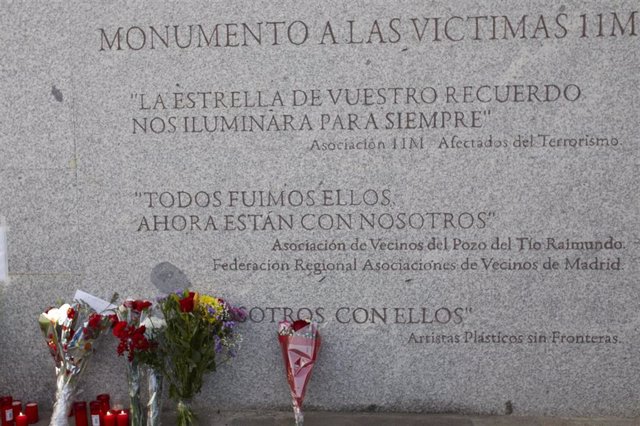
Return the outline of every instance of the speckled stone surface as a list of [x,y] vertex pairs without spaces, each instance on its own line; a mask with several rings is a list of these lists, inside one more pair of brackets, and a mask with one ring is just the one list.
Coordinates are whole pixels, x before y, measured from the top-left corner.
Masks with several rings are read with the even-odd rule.
[[[636,1],[552,1],[283,1],[79,2],[0,1],[0,213],[7,221],[9,281],[0,284],[0,392],[51,407],[55,384],[53,366],[35,321],[41,309],[72,297],[77,287],[108,300],[115,291],[123,296],[155,298],[159,291],[152,281],[152,268],[167,261],[185,273],[181,281],[247,308],[250,319],[239,327],[244,339],[238,357],[210,376],[194,404],[210,410],[286,410],[290,401],[275,330],[279,319],[314,316],[324,341],[304,403],[310,410],[532,415],[537,416],[638,416],[640,388],[638,266],[640,255],[640,108],[638,103],[640,10]],[[80,385],[85,400],[105,391],[125,402],[124,360],[116,358],[113,338],[103,341]]]

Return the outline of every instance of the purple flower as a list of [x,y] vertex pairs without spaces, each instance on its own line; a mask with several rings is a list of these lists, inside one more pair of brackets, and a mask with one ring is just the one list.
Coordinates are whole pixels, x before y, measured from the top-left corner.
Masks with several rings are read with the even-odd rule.
[[214,335],[215,345],[215,352],[217,353],[221,353],[223,349],[222,340],[216,335]]
[[232,307],[231,306],[229,310],[231,315],[231,317],[240,322],[244,322],[247,318],[247,314],[245,310],[241,308]]

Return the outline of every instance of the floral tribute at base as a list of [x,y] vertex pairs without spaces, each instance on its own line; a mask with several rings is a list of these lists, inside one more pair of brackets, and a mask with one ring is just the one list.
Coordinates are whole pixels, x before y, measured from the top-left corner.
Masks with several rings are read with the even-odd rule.
[[[128,299],[118,306],[111,305],[108,311],[98,313],[85,302],[79,301],[46,310],[39,316],[39,324],[55,364],[56,378],[56,397],[50,426],[68,426],[69,418],[74,417],[77,426],[89,425],[89,418],[92,426],[159,426],[163,388],[167,383],[169,396],[176,404],[179,426],[189,426],[193,424],[195,416],[191,408],[191,400],[201,391],[205,374],[215,371],[218,366],[235,356],[240,341],[235,326],[246,319],[245,312],[222,299],[186,289],[160,298],[158,302]],[[130,408],[110,405],[109,394],[101,394],[87,406],[86,401],[75,401],[77,386],[91,356],[95,352],[98,340],[109,328],[118,342],[116,354],[123,358],[126,366]],[[147,379],[148,399],[144,404],[141,397],[142,379],[145,375]]]

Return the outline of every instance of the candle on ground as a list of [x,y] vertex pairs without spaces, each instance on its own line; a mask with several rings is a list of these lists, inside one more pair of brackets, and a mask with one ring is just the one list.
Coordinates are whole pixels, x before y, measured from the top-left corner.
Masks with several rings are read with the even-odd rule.
[[16,426],[28,426],[29,423],[27,415],[20,412],[15,418]]
[[96,397],[96,400],[100,401],[102,405],[101,411],[102,410],[103,415],[111,409],[110,402],[110,395],[108,394],[101,394]]
[[88,426],[87,409],[87,405],[85,401],[78,401],[73,403],[73,409],[75,416],[75,426]]
[[123,410],[117,415],[117,426],[129,426],[129,413]]
[[0,408],[1,422],[2,426],[8,426],[13,424],[14,417],[13,414],[13,398],[10,396],[3,396],[0,400]]
[[13,409],[13,413],[14,419],[21,413],[22,413],[22,402],[18,400],[14,400],[12,404]]
[[116,416],[110,411],[109,411],[103,415],[103,426],[116,426]]
[[39,421],[39,417],[38,404],[34,402],[31,402],[26,404],[25,409],[29,424],[33,424],[38,422]]
[[93,401],[91,402],[90,402],[91,424],[93,426],[100,426],[101,409],[101,405],[102,405],[100,401]]

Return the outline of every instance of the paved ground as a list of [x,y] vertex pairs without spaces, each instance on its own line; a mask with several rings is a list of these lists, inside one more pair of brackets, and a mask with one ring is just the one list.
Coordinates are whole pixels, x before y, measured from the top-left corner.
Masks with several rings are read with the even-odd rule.
[[[634,419],[602,418],[560,418],[538,417],[498,416],[421,415],[416,414],[351,413],[306,412],[304,426],[438,426],[640,426],[640,418]],[[199,426],[294,426],[293,413],[283,412],[245,412],[200,413]],[[41,413],[41,421],[35,426],[45,426],[49,424],[49,413]],[[175,426],[175,419],[169,416],[163,419],[162,426]],[[69,426],[74,425],[73,419],[70,419]]]
[[[640,426],[640,419],[587,418],[589,419],[566,418],[521,417],[513,416],[475,416],[435,415],[347,413],[308,412],[305,416],[304,426],[416,426],[420,425],[431,426]],[[202,412],[201,426],[294,426],[293,414],[282,412],[246,412],[224,413],[212,413],[205,419]],[[173,426],[172,419],[166,419],[163,426]]]

